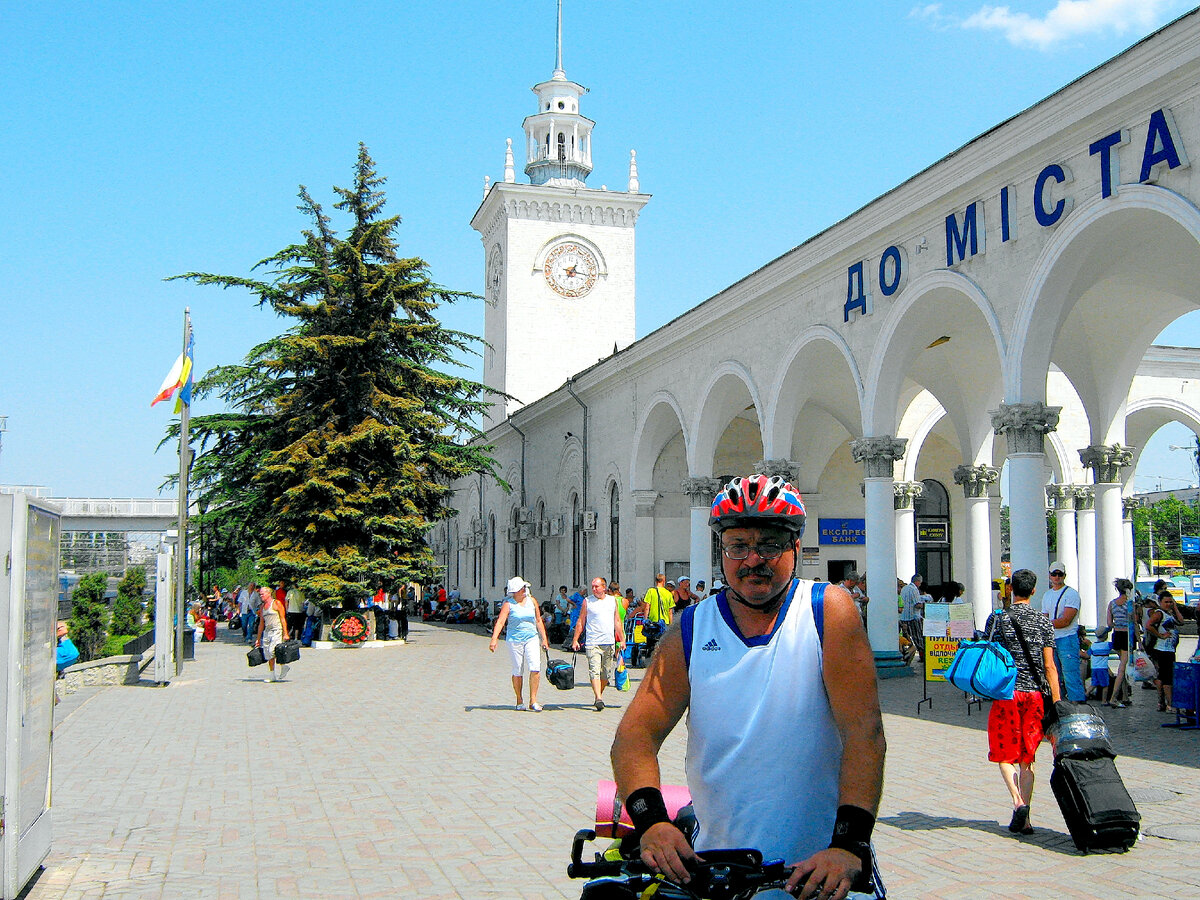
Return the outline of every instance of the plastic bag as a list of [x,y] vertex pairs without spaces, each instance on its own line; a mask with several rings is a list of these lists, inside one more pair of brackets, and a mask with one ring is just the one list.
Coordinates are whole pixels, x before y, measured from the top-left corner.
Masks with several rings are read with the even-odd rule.
[[615,669],[615,685],[618,691],[629,691],[629,676],[623,658]]
[[1148,682],[1154,680],[1157,676],[1157,671],[1155,666],[1148,655],[1143,650],[1136,650],[1127,665],[1127,673],[1131,682]]

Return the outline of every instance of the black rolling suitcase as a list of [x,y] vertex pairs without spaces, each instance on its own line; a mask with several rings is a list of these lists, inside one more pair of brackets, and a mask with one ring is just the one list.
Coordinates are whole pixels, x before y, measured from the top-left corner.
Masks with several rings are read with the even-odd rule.
[[1127,850],[1136,842],[1139,831],[1140,815],[1123,783],[1112,757],[1084,759],[1063,756],[1055,761],[1050,783],[1074,844],[1080,851],[1103,850]]

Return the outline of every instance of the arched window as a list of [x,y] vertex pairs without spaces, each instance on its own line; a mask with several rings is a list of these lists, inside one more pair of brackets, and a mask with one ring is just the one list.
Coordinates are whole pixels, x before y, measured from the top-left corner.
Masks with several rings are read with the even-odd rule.
[[581,568],[581,560],[582,524],[580,512],[579,499],[577,495],[573,495],[571,501],[571,564],[572,588],[579,588],[583,583]]
[[561,132],[557,136],[558,158],[558,162],[565,162],[567,158],[566,144],[565,135]]
[[494,588],[497,583],[496,577],[497,567],[497,545],[496,522],[494,514],[489,514],[490,550],[491,548],[490,559],[491,563],[490,578],[490,584]]
[[[543,535],[539,540],[539,565],[538,570],[540,586],[545,586],[547,583],[546,571],[547,573],[546,560],[546,541]],[[536,519],[539,524],[545,520],[545,506],[544,502],[539,502],[537,509],[537,514]]]
[[944,584],[952,578],[950,503],[948,492],[942,483],[933,479],[924,479],[923,483],[923,494],[914,502],[914,515],[916,531],[916,551],[917,571],[923,575],[927,588]]
[[609,497],[609,526],[610,556],[609,577],[614,580],[621,581],[620,568],[620,539],[619,516],[619,494],[618,485],[614,482],[611,486]]

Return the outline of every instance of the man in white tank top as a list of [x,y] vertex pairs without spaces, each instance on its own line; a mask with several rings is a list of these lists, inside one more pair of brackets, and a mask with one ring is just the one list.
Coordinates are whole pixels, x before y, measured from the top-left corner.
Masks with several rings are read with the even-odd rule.
[[[641,859],[654,871],[687,882],[687,863],[710,849],[753,847],[797,867],[787,886],[790,893],[805,879],[797,896],[841,900],[853,889],[884,896],[874,869],[870,838],[881,792],[885,745],[872,654],[856,605],[844,588],[794,578],[804,520],[803,502],[794,487],[777,477],[734,478],[715,499],[709,524],[720,534],[725,589],[687,609],[666,635],[620,725],[612,749],[614,776],[639,835]],[[668,819],[662,799],[657,752],[685,711],[688,717],[687,779],[700,828],[695,850]]]

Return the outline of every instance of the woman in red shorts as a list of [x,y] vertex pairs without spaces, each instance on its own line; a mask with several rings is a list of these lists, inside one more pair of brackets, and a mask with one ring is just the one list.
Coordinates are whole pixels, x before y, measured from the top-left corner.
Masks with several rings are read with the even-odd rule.
[[[1012,655],[1018,671],[1013,700],[993,700],[988,720],[989,760],[998,763],[1003,779],[1012,799],[1013,813],[1008,827],[1011,832],[1026,835],[1034,833],[1030,818],[1030,805],[1034,784],[1033,765],[1037,748],[1042,739],[1043,702],[1040,685],[1048,681],[1052,698],[1055,702],[1061,697],[1056,666],[1053,661],[1054,629],[1046,615],[1030,607],[1029,600],[1036,587],[1037,576],[1027,568],[1013,573],[1011,580],[1013,596],[1009,609],[995,612],[989,617],[985,630]],[[1029,654],[1022,648],[1022,637]]]

